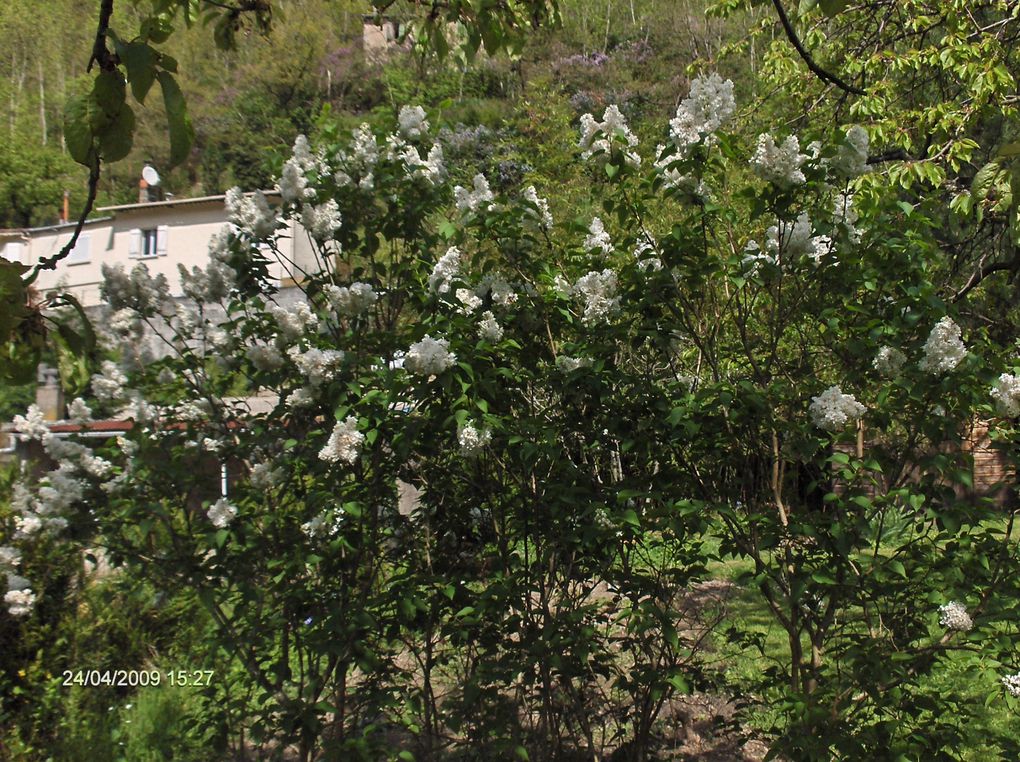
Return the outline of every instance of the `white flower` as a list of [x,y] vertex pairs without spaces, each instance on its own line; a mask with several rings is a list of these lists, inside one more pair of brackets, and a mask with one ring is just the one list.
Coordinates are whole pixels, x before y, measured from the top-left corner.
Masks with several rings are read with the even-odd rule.
[[967,356],[967,351],[961,339],[961,328],[948,316],[941,319],[932,330],[927,339],[923,349],[924,357],[920,363],[920,368],[937,375],[954,369]]
[[445,339],[434,339],[427,334],[422,340],[411,345],[406,354],[403,365],[409,372],[425,376],[438,375],[453,365],[456,361],[456,356],[449,351],[449,341]]
[[305,386],[297,389],[291,392],[286,399],[287,407],[293,410],[305,408],[313,406],[316,402],[315,389]]
[[461,304],[460,312],[464,314],[468,314],[482,306],[482,299],[477,296],[474,292],[466,288],[458,288],[455,293],[457,299]]
[[867,131],[859,125],[854,125],[846,132],[845,141],[838,147],[836,156],[832,161],[830,165],[835,172],[846,178],[854,178],[868,172],[868,157],[869,139]]
[[358,315],[370,308],[378,300],[378,296],[368,283],[356,282],[347,287],[339,287],[332,284],[327,284],[323,287],[323,291],[334,310],[340,314],[349,317]]
[[952,601],[939,607],[940,617],[940,625],[949,630],[965,632],[973,629],[973,621],[966,611],[966,607],[960,602]]
[[456,247],[450,247],[447,251],[437,262],[429,278],[429,290],[433,293],[444,294],[448,292],[452,281],[459,273],[463,257],[461,251]]
[[690,147],[700,142],[703,136],[710,136],[733,115],[735,108],[732,80],[723,80],[716,72],[706,76],[698,76],[692,81],[689,96],[680,103],[675,116],[670,122],[670,138],[680,151],[681,157],[686,157],[690,151]]
[[317,386],[335,378],[345,357],[344,352],[337,350],[322,350],[313,348],[303,352],[297,347],[293,347],[288,351],[288,355],[297,367],[302,377],[306,378],[310,385]]
[[854,195],[850,192],[844,192],[837,195],[833,217],[833,221],[836,225],[841,224],[845,226],[848,232],[849,240],[853,243],[859,243],[861,238],[861,231],[855,227],[859,215],[854,206]]
[[458,441],[460,446],[461,454],[467,457],[473,457],[478,455],[491,440],[491,430],[484,428],[478,429],[472,424],[468,423],[461,427],[458,433]]
[[492,208],[491,202],[494,198],[487,180],[483,174],[479,173],[473,177],[473,187],[470,191],[458,185],[454,187],[454,196],[457,208],[462,214],[473,213],[484,205],[487,210]]
[[571,291],[574,296],[583,299],[585,304],[582,322],[587,326],[606,321],[612,313],[616,311],[619,305],[619,298],[616,294],[617,282],[616,273],[610,269],[605,269],[600,273],[596,271],[592,271],[578,279]]
[[503,329],[496,320],[494,314],[490,311],[484,311],[479,324],[478,333],[479,337],[487,341],[494,343],[499,342],[502,338],[504,334]]
[[487,294],[491,295],[492,304],[502,307],[508,307],[517,301],[517,295],[510,283],[499,274],[489,274],[482,278],[475,290],[475,296],[482,298]]
[[349,416],[342,422],[337,422],[326,444],[320,451],[318,456],[321,460],[332,463],[342,462],[348,464],[353,464],[359,456],[365,436],[357,430],[358,420],[353,416]]
[[568,373],[583,368],[587,368],[591,366],[591,360],[586,358],[574,358],[564,355],[558,355],[555,362],[557,367],[563,372]]
[[[396,152],[396,156],[404,162],[405,172],[413,178],[421,178],[434,185],[440,183],[446,176],[442,146],[436,142],[429,151],[426,159],[422,159],[418,149],[414,146],[403,144]],[[391,145],[391,149],[398,147]]]
[[207,515],[212,524],[216,527],[222,529],[230,524],[237,514],[237,509],[225,498],[220,498],[207,510]]
[[240,233],[254,239],[262,239],[270,237],[275,232],[278,220],[275,212],[269,205],[264,195],[259,190],[249,196],[242,193],[240,189],[236,187],[227,191],[225,198],[225,203],[228,221],[234,225]]
[[253,465],[249,475],[249,481],[252,487],[257,490],[264,491],[269,489],[281,481],[284,475],[282,469],[274,468],[273,462],[261,462]]
[[643,238],[638,242],[634,250],[633,255],[639,269],[643,271],[653,270],[657,271],[662,269],[662,261],[656,256],[647,256],[657,254],[656,245],[653,239],[646,233]]
[[4,597],[4,601],[11,616],[18,618],[28,615],[34,607],[36,600],[35,594],[29,589],[24,589],[20,590],[11,590],[6,593]]
[[766,232],[765,247],[768,252],[785,255],[786,259],[812,254],[815,249],[812,237],[812,225],[807,213],[803,211],[793,223],[781,220],[778,226],[770,226]]
[[873,361],[873,366],[882,376],[892,377],[898,374],[906,360],[906,356],[902,352],[895,348],[888,346],[882,346],[878,351]]
[[284,357],[276,346],[272,345],[257,345],[248,348],[246,352],[247,358],[257,370],[266,371],[276,370],[282,366],[284,362]]
[[276,321],[280,327],[282,336],[285,340],[294,341],[303,336],[306,331],[315,329],[318,325],[318,319],[304,300],[294,302],[288,306],[273,304],[269,305],[267,311]]
[[399,131],[403,137],[409,140],[415,140],[427,134],[429,126],[424,109],[420,106],[413,107],[405,105],[401,109],[398,116]]
[[752,169],[763,179],[771,182],[781,188],[786,189],[805,182],[806,178],[800,168],[808,156],[799,153],[799,142],[796,136],[789,136],[778,146],[771,134],[763,134],[759,137],[755,153],[751,160]]
[[624,154],[625,163],[637,167],[640,163],[640,157],[632,149],[638,145],[638,139],[631,131],[618,107],[614,104],[607,107],[604,113],[602,122],[596,122],[592,114],[584,114],[581,119],[581,136],[578,144],[582,151],[582,157],[585,161],[593,156],[608,158],[615,142],[625,143]]
[[113,361],[104,361],[101,366],[101,372],[92,376],[91,383],[93,393],[99,400],[109,402],[123,399],[126,394],[127,377],[123,374],[118,366]]
[[1001,682],[1008,692],[1015,698],[1020,698],[1020,672],[1014,675],[1002,677]]
[[1020,376],[1004,373],[999,378],[996,384],[991,390],[991,395],[996,405],[997,412],[1002,416],[1008,418],[1014,418],[1020,416]]
[[601,219],[597,216],[592,219],[589,229],[589,233],[586,237],[583,244],[584,248],[589,252],[600,249],[604,255],[609,255],[614,251],[614,247]]
[[102,264],[101,269],[102,276],[101,293],[104,300],[114,311],[129,308],[143,315],[149,315],[162,308],[170,292],[169,284],[165,276],[161,274],[152,277],[147,266],[143,263],[139,263],[131,270],[130,274],[126,273],[121,265]]
[[31,440],[46,441],[50,436],[49,428],[41,410],[36,404],[31,404],[27,410],[25,416],[18,415],[14,416],[13,423],[16,431]]
[[537,191],[534,185],[530,185],[524,190],[523,197],[534,209],[529,210],[529,213],[537,217],[540,221],[543,229],[548,230],[552,228],[554,222],[549,207],[548,201],[538,196]]
[[16,548],[8,546],[2,546],[0,549],[0,572],[11,572],[21,563],[21,552]]
[[277,187],[280,192],[281,197],[285,203],[295,203],[304,199],[310,195],[314,195],[314,190],[308,188],[308,181],[302,168],[298,162],[293,159],[288,159],[283,165]]
[[307,205],[303,208],[301,218],[302,225],[308,232],[314,240],[321,244],[333,238],[335,232],[340,229],[342,222],[338,204],[335,199],[330,199],[320,205]]
[[867,408],[858,402],[853,395],[843,394],[839,386],[832,386],[817,397],[813,397],[809,409],[814,425],[828,431],[837,431],[843,429],[849,422],[856,421],[865,413]]

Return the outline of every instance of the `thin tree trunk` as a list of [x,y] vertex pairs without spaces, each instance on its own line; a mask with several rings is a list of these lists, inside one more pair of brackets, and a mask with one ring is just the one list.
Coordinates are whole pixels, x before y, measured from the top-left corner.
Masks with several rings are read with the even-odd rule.
[[41,57],[37,63],[38,67],[39,81],[39,114],[42,144],[47,145],[46,97],[45,96],[45,81]]

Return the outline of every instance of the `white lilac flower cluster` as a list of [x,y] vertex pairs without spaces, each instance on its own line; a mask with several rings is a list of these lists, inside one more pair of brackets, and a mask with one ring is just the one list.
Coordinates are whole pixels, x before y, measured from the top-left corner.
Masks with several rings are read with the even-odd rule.
[[29,588],[22,589],[11,589],[6,592],[4,597],[4,601],[7,606],[9,614],[13,617],[20,618],[28,615],[34,607],[36,602],[36,597],[33,591]]
[[808,157],[800,152],[800,145],[796,136],[788,136],[781,144],[777,144],[772,135],[767,133],[759,136],[756,150],[751,160],[752,167],[758,176],[782,189],[787,189],[805,182],[806,178],[801,167]]
[[669,122],[670,138],[679,150],[681,159],[689,155],[691,148],[703,139],[709,144],[714,133],[731,118],[736,109],[732,81],[723,79],[715,72],[707,76],[698,76],[692,81],[689,95],[680,104],[673,119]]
[[850,179],[860,176],[868,171],[868,160],[869,138],[867,131],[858,124],[849,129],[846,133],[844,142],[838,147],[836,155],[829,164],[830,168],[842,177]]
[[256,345],[249,347],[246,351],[245,356],[257,370],[264,371],[272,371],[280,368],[284,363],[284,356],[276,346],[271,344],[267,345]]
[[274,318],[280,329],[280,335],[284,340],[293,342],[302,337],[306,331],[314,330],[318,325],[318,319],[306,302],[301,299],[286,306],[275,304],[268,305],[267,312]]
[[258,240],[269,238],[275,231],[278,224],[277,214],[271,207],[261,191],[257,191],[249,195],[244,194],[237,186],[227,191],[225,198],[225,204],[228,222],[235,226],[237,232],[250,238]]
[[216,527],[220,529],[226,528],[233,520],[237,514],[237,508],[233,505],[225,498],[220,498],[207,510],[207,516],[212,524]]
[[353,464],[359,457],[365,437],[357,428],[358,422],[354,416],[348,416],[343,422],[337,422],[326,444],[320,451],[318,456],[321,460],[332,463],[342,462],[348,464]]
[[325,203],[318,205],[307,205],[302,209],[301,224],[308,233],[317,243],[322,244],[333,239],[334,234],[342,227],[342,221],[338,204],[335,199],[328,199]]
[[846,229],[851,243],[859,243],[861,239],[861,231],[856,227],[856,223],[859,219],[859,215],[854,206],[854,195],[850,192],[841,192],[836,198],[833,216],[833,223],[836,225],[843,225]]
[[322,288],[331,306],[338,314],[349,317],[357,316],[369,309],[378,299],[378,295],[368,283],[356,282],[347,287],[339,287],[332,284],[327,284]]
[[633,149],[638,145],[638,139],[630,129],[618,107],[614,104],[605,109],[602,122],[597,122],[589,112],[581,116],[581,136],[578,144],[582,151],[582,159],[587,160],[594,156],[608,159],[614,145],[618,142],[624,143],[623,152],[624,160],[628,165],[636,167],[640,165],[641,159]]
[[554,223],[547,199],[538,196],[537,191],[534,185],[530,185],[525,190],[522,197],[534,208],[528,210],[530,214],[536,216],[540,222],[542,228],[546,230],[550,230]]
[[476,213],[480,209],[491,210],[494,197],[486,177],[479,172],[473,178],[471,191],[459,185],[454,187],[454,197],[457,208],[461,214]]
[[321,174],[327,171],[322,157],[313,156],[306,136],[298,134],[293,147],[292,156],[283,165],[280,178],[277,186],[285,203],[295,204],[300,201],[313,200],[316,194],[314,188],[310,186],[307,176],[308,172],[315,171]]
[[882,346],[878,351],[873,361],[873,367],[882,375],[888,377],[892,377],[898,374],[906,361],[906,357],[903,352],[895,348],[888,346]]
[[379,147],[375,136],[368,125],[364,123],[353,131],[350,151],[341,151],[337,154],[336,162],[341,168],[334,173],[334,180],[340,188],[355,184],[362,190],[368,192],[374,190],[375,184],[374,171],[379,159]]
[[146,265],[140,262],[127,274],[122,266],[103,264],[101,268],[102,277],[101,292],[103,300],[114,310],[121,310],[127,308],[142,315],[151,315],[169,308],[167,302],[170,290],[168,281],[164,275],[151,276]]
[[466,457],[474,457],[481,453],[491,440],[491,431],[486,428],[480,428],[471,423],[466,423],[458,430],[458,441],[460,448],[461,454]]
[[459,275],[463,257],[461,251],[456,247],[450,247],[447,251],[437,262],[433,269],[428,282],[430,292],[434,294],[445,294],[449,292],[453,280]]
[[178,269],[181,279],[181,287],[184,295],[198,303],[205,304],[221,301],[228,296],[236,281],[236,272],[217,256],[211,254],[209,266],[203,268],[195,267],[189,272],[183,264],[178,264]]
[[603,255],[609,255],[615,250],[610,235],[605,229],[604,224],[600,218],[596,216],[592,221],[589,228],[589,232],[583,243],[585,250],[591,252],[599,249]]
[[505,308],[517,302],[517,294],[512,285],[502,275],[490,273],[482,277],[474,291],[474,295],[480,299],[489,294],[493,305]]
[[7,589],[4,597],[4,601],[11,616],[18,618],[25,616],[31,612],[35,603],[35,596],[29,586],[29,581],[15,573],[21,561],[21,553],[16,548],[5,546],[0,548],[0,572],[6,576]]
[[435,143],[429,150],[426,159],[422,157],[417,147],[405,143],[397,136],[391,136],[387,144],[387,158],[391,160],[397,159],[403,162],[406,174],[413,178],[422,179],[434,186],[445,180],[446,172],[442,147],[439,143]]
[[939,607],[940,619],[940,625],[948,630],[963,632],[970,631],[973,627],[973,622],[967,611],[965,606],[961,603],[954,601],[948,603]]
[[1016,674],[1007,676],[1001,678],[1001,682],[1005,689],[1015,698],[1020,698],[1020,671]]
[[961,338],[961,329],[950,317],[946,316],[941,319],[932,330],[927,339],[923,348],[924,355],[920,364],[921,368],[936,375],[950,371],[957,367],[968,353]]
[[343,522],[343,514],[339,515],[330,522],[328,512],[324,512],[301,524],[301,531],[311,540],[326,537],[331,537],[335,535],[340,528]]
[[665,188],[683,191],[699,198],[707,200],[710,196],[709,188],[703,180],[690,173],[682,173],[675,165],[679,156],[668,151],[666,145],[657,145],[654,165],[661,177]]
[[398,131],[407,140],[416,140],[428,134],[429,126],[424,109],[420,105],[414,107],[405,105],[401,109],[398,116]]
[[403,367],[413,374],[428,376],[439,375],[453,365],[456,361],[456,355],[449,351],[449,341],[445,339],[435,339],[427,334],[423,339],[411,345],[404,358]]
[[288,351],[288,355],[297,367],[302,377],[306,379],[309,384],[314,387],[333,380],[338,373],[345,356],[344,352],[339,350],[324,350],[313,348],[303,351],[297,347],[293,347]]
[[1002,373],[991,391],[991,395],[995,403],[997,411],[1001,416],[1008,418],[1015,418],[1020,416],[1020,375]]
[[616,293],[617,287],[617,275],[612,269],[606,269],[600,272],[591,271],[577,280],[571,290],[571,294],[584,301],[584,311],[581,322],[588,327],[606,321],[618,309],[620,300]]
[[656,244],[653,238],[646,233],[634,248],[633,255],[638,268],[643,271],[657,271],[662,269],[662,264],[661,260],[658,256],[654,256],[657,252]]
[[565,373],[569,373],[579,369],[591,367],[592,361],[587,358],[575,358],[565,355],[557,355],[555,362],[558,369]]
[[853,395],[843,394],[839,386],[832,386],[817,397],[813,397],[809,407],[809,411],[814,425],[826,431],[838,431],[844,428],[848,423],[860,419],[866,411],[866,407],[857,401]]
[[493,313],[487,310],[483,312],[478,327],[478,334],[481,339],[492,343],[496,343],[502,340],[504,333],[502,326],[498,323]]
[[832,251],[832,242],[830,237],[823,235],[814,236],[811,220],[806,212],[802,212],[793,223],[782,221],[777,226],[770,226],[766,232],[766,250],[771,256],[773,262],[786,261],[806,255],[817,266],[821,264],[822,259]]
[[100,372],[93,375],[91,379],[91,385],[93,393],[97,399],[106,402],[110,402],[123,399],[126,395],[127,378],[116,363],[109,361],[104,361],[100,367]]

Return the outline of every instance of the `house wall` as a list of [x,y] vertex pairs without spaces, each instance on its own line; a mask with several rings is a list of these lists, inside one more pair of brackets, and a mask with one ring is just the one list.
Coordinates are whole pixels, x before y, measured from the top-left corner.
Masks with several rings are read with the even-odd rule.
[[[61,288],[72,295],[87,308],[101,305],[102,264],[120,265],[127,271],[142,262],[153,276],[160,274],[166,276],[172,297],[182,297],[178,265],[190,268],[208,265],[209,240],[227,223],[222,196],[200,201],[164,202],[99,209],[112,215],[86,223],[74,251],[53,270],[41,271],[35,285],[40,292]],[[30,265],[57,253],[72,237],[74,224],[22,231],[0,231],[0,257]],[[307,234],[295,224],[280,237],[279,246],[286,258],[295,261],[302,270],[313,269],[315,259]],[[292,285],[296,279],[289,264],[277,263],[270,268],[271,275],[283,286]],[[151,231],[147,237],[142,231]]]

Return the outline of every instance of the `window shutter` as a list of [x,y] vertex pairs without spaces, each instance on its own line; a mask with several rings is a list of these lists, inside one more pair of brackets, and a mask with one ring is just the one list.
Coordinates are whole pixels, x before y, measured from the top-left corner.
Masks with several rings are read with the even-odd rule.
[[165,256],[167,253],[168,225],[157,226],[156,233],[156,254],[160,256]]
[[141,253],[141,247],[142,231],[136,228],[129,231],[129,257],[138,257]]

